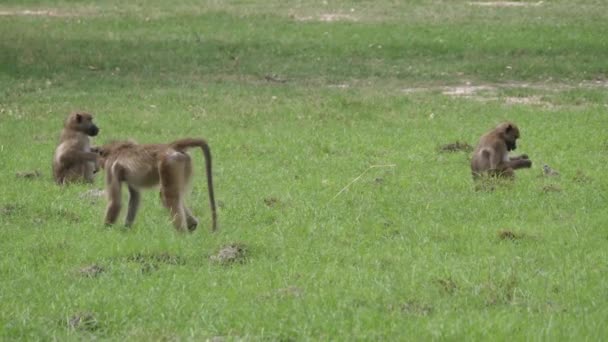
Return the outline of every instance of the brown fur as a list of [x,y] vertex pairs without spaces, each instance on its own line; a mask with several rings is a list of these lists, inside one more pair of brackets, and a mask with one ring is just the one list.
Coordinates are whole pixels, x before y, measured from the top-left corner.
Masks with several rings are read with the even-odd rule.
[[135,218],[140,202],[140,190],[146,188],[153,187],[160,184],[160,193],[163,205],[170,210],[174,227],[180,231],[194,231],[199,223],[184,204],[184,195],[189,184],[192,172],[192,165],[191,158],[186,150],[193,147],[201,147],[205,158],[208,189],[212,218],[212,231],[217,230],[217,218],[212,179],[212,170],[210,149],[206,141],[202,139],[194,139],[186,138],[167,144],[138,144],[132,141],[122,141],[109,143],[97,149],[100,155],[102,168],[106,170],[106,191],[108,198],[108,203],[105,219],[105,224],[115,224],[121,209],[121,191],[122,183],[127,183],[129,194],[129,202],[125,226],[131,226]]
[[521,168],[531,168],[532,162],[526,154],[519,156],[509,157],[509,151],[516,150],[516,141],[520,136],[519,130],[517,126],[510,122],[503,122],[495,128],[482,136],[473,154],[471,162],[471,169],[474,180],[483,174],[487,174],[493,176],[498,176],[510,178],[514,176],[514,170]]
[[82,112],[75,112],[70,114],[65,121],[63,129],[60,136],[59,143],[55,151],[53,161],[53,175],[54,179],[57,184],[63,184],[81,181],[89,183],[93,181],[94,174],[98,169],[97,161],[98,155],[90,150],[90,140],[89,136],[96,136],[99,130],[93,122],[93,118],[91,114]]

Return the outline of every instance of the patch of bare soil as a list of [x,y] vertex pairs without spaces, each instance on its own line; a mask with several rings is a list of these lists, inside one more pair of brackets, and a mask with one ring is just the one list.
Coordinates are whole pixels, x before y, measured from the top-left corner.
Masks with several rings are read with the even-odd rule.
[[0,16],[30,16],[53,17],[76,17],[84,15],[85,13],[66,11],[58,9],[37,9],[15,10],[10,10],[6,9],[4,10],[0,10]]
[[507,97],[503,98],[505,103],[508,104],[515,104],[534,105],[539,105],[548,104],[544,101],[542,101],[540,96],[530,96],[526,97]]
[[529,96],[515,97],[511,96],[503,97],[498,97],[498,91],[503,88],[505,89],[514,88],[526,88],[530,87],[526,84],[480,85],[473,85],[467,82],[463,85],[458,86],[444,87],[441,94],[452,97],[461,97],[483,102],[488,101],[500,101],[510,105],[552,105],[549,103],[542,100],[540,96]]
[[470,5],[488,7],[535,7],[543,5],[543,1],[534,2],[514,1],[473,1],[468,3]]
[[35,171],[25,171],[17,172],[16,175],[17,178],[31,179],[38,178],[42,175],[41,174],[38,170],[33,170]]
[[79,269],[78,272],[81,276],[90,278],[94,278],[98,276],[105,271],[105,268],[101,266],[94,264]]
[[589,89],[608,88],[608,81],[601,80],[585,81],[574,84],[542,82],[537,83],[517,82],[475,84],[465,80],[463,84],[451,86],[440,86],[442,85],[403,88],[399,90],[402,92],[408,94],[434,92],[439,92],[444,95],[457,98],[463,98],[482,102],[493,101],[501,101],[508,105],[530,105],[550,107],[556,107],[553,103],[549,102],[538,95],[522,96],[500,96],[500,91],[506,89],[527,89],[546,92],[558,92],[576,89]]
[[445,87],[441,94],[452,96],[472,96],[477,94],[483,91],[495,91],[496,87],[489,85],[479,85],[466,84],[458,86]]
[[287,81],[286,79],[282,78],[276,74],[268,74],[264,76],[264,79],[269,82],[278,83],[286,83]]
[[90,312],[79,312],[70,317],[67,321],[68,328],[89,331],[96,331],[99,327],[99,322],[96,318],[94,314]]
[[354,16],[349,14],[331,13],[325,13],[314,16],[300,16],[292,13],[289,17],[294,20],[299,21],[315,21],[325,22],[348,21],[358,21],[359,19]]
[[348,84],[332,84],[328,86],[331,88],[345,89],[350,88],[350,85]]
[[451,143],[443,145],[439,148],[440,152],[457,152],[461,151],[465,152],[469,152],[473,151],[473,146],[472,146],[465,142],[456,141],[455,143]]
[[210,260],[218,263],[224,265],[228,265],[236,263],[244,263],[247,258],[247,250],[246,246],[240,243],[235,243],[224,246],[220,249],[217,254],[210,257]]

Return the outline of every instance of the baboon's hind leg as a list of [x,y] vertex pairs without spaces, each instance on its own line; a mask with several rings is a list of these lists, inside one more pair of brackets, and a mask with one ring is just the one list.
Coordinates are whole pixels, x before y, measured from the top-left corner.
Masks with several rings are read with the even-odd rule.
[[191,212],[188,208],[184,206],[184,210],[187,218],[187,224],[188,230],[192,232],[192,231],[196,230],[196,229],[198,225],[198,220],[193,216]]
[[172,151],[162,159],[159,166],[161,189],[161,194],[164,206],[169,209],[173,224],[177,231],[187,231],[187,220],[186,211],[183,204],[183,190],[185,182],[184,176],[185,164],[187,159],[183,153]]

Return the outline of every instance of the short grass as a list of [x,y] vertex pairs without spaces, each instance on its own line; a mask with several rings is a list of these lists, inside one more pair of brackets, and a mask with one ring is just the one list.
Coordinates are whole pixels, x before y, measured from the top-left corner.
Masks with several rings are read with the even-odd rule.
[[[559,0],[508,6],[481,6],[464,1],[191,1],[171,2],[3,1],[0,7],[0,256],[0,339],[217,340],[603,340],[608,334],[608,213],[606,209],[608,145],[608,38],[608,12],[603,1]],[[60,188],[51,182],[50,163],[63,118],[74,108],[94,112],[101,131],[96,143],[130,137],[142,142],[160,142],[188,136],[208,138],[214,156],[220,232],[209,233],[209,216],[200,153],[193,153],[198,171],[189,203],[202,223],[194,234],[177,234],[154,192],[148,192],[133,229],[102,226],[105,199],[82,195],[104,185],[100,176],[93,186],[77,185]],[[467,152],[440,153],[441,145],[458,141],[474,145],[480,134],[506,118],[519,124],[523,135],[518,147],[535,161],[532,169],[519,172],[516,181],[477,192],[470,176]],[[210,259],[223,246],[236,243],[245,247],[247,258],[241,263],[225,266]],[[541,166],[546,163],[560,172],[560,177],[543,177]],[[38,171],[43,176],[31,178],[16,177],[17,172]]]

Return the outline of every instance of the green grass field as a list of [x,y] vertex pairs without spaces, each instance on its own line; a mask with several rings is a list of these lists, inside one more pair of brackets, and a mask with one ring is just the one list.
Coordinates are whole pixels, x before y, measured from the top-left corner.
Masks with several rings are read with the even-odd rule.
[[[606,168],[608,152],[608,5],[599,0],[474,3],[459,0],[367,1],[146,1],[4,1],[0,2],[0,340],[393,340],[562,340],[601,341],[608,335],[608,225]],[[51,161],[63,120],[70,111],[78,109],[93,112],[101,131],[94,143],[131,138],[143,143],[166,142],[186,136],[207,138],[212,148],[220,231],[212,234],[201,152],[193,151],[196,173],[189,203],[201,224],[194,234],[176,233],[155,191],[147,192],[133,228],[103,226],[105,199],[87,193],[104,187],[101,175],[93,185],[56,186],[51,179]],[[519,171],[516,181],[494,184],[494,190],[477,191],[469,173],[469,152],[441,152],[440,146],[458,141],[475,145],[480,135],[505,119],[518,123],[522,133],[517,153],[527,153],[534,162],[532,169]],[[223,246],[242,245],[246,257],[240,262],[225,265],[212,258]],[[561,172],[559,177],[542,176],[543,163]],[[40,177],[22,177],[22,172],[40,171]]]

